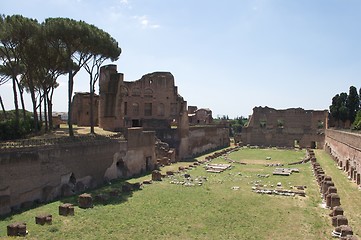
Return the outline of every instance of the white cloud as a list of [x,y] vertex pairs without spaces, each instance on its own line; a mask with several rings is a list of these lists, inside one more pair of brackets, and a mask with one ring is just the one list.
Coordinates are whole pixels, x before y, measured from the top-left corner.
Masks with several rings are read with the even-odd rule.
[[144,28],[149,28],[153,29],[160,28],[160,25],[159,24],[155,24],[151,23],[146,15],[142,15],[144,16],[134,16],[133,18],[137,20],[143,29]]

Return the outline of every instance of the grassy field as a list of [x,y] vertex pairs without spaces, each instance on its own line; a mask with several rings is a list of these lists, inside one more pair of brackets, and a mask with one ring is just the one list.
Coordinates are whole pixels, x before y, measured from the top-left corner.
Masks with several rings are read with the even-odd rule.
[[[65,199],[41,206],[4,219],[0,223],[0,237],[6,237],[6,226],[11,223],[22,221],[26,222],[29,233],[26,239],[179,239],[313,239],[331,239],[330,234],[333,229],[328,210],[320,207],[321,200],[319,195],[318,188],[310,164],[296,165],[291,166],[300,169],[300,173],[294,173],[290,176],[272,176],[273,167],[265,167],[264,163],[288,163],[298,161],[305,156],[305,151],[298,151],[267,149],[243,149],[228,155],[231,160],[247,162],[247,166],[234,163],[232,168],[221,173],[207,173],[202,165],[187,172],[194,178],[201,178],[206,177],[207,181],[201,186],[188,187],[181,185],[171,184],[171,179],[166,178],[162,181],[147,185],[141,190],[111,198],[107,204],[96,204],[92,209],[85,209],[75,208],[75,216],[65,217],[58,215],[58,206],[63,202],[76,203],[76,197]],[[293,197],[257,194],[251,189],[255,181],[270,186],[281,182],[284,188],[288,189],[293,185],[307,185],[306,197]],[[347,217],[351,217],[350,211],[355,211],[356,218],[352,218],[351,224],[357,232],[356,221],[360,222],[360,211],[356,207],[357,202],[346,203],[346,197],[340,192],[342,203],[353,205],[355,208],[345,209]],[[46,213],[53,214],[53,225],[35,225],[34,216]],[[121,187],[122,181],[118,181],[108,186],[95,190],[91,194],[104,193]],[[190,163],[181,162],[161,169],[163,172],[170,170],[177,170],[179,166],[186,166]],[[324,169],[328,172],[329,159],[320,152],[316,152],[322,159],[321,165],[325,165]],[[129,180],[131,183],[150,179],[150,175]],[[214,163],[227,163],[224,159],[220,158],[213,160]],[[270,174],[270,178],[258,178],[258,174]],[[341,173],[336,171],[340,179],[347,179]],[[335,179],[336,186],[341,186]],[[232,187],[240,187],[234,191]],[[271,161],[265,158],[271,156]],[[329,168],[334,169],[331,163]],[[334,174],[330,169],[330,175]]]

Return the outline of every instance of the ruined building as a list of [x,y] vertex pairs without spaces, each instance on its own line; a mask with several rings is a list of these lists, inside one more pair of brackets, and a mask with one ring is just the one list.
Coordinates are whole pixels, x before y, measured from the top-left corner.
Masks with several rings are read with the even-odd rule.
[[203,108],[199,109],[195,106],[189,106],[188,109],[189,124],[194,125],[201,124],[199,125],[210,124],[213,122],[212,112],[211,110],[207,108]]
[[[79,126],[90,126],[90,93],[84,92],[76,92],[72,100],[72,120],[73,124],[75,124]],[[98,125],[98,110],[99,96],[95,94],[94,93],[93,104],[92,102],[93,108],[93,121],[95,125]]]
[[180,126],[180,118],[183,113],[186,113],[186,103],[178,93],[177,88],[174,83],[174,78],[172,74],[168,72],[156,72],[144,75],[141,79],[132,82],[124,81],[124,74],[118,73],[115,65],[108,65],[101,68],[99,84],[99,127],[107,130],[118,131],[131,127],[142,127],[149,130],[169,128],[173,122],[177,122]]
[[264,146],[272,146],[293,147],[297,146],[302,147],[319,148],[323,148],[324,142],[324,132],[327,127],[328,114],[327,110],[320,111],[310,110],[305,110],[301,108],[294,108],[282,110],[278,110],[267,107],[255,107],[247,125],[242,130],[241,141],[245,144]]
[[[177,159],[186,158],[207,151],[229,145],[229,134],[226,126],[215,126],[203,128],[198,125],[207,125],[212,123],[212,110],[194,107],[187,108],[187,103],[179,93],[173,75],[169,72],[156,72],[147,74],[135,81],[124,81],[124,77],[123,73],[118,73],[116,65],[106,65],[101,68],[99,82],[99,97],[95,98],[94,103],[96,111],[94,118],[98,122],[98,126],[106,130],[123,132],[127,138],[127,128],[137,127],[141,127],[146,131],[155,131],[156,137],[162,141],[167,143],[170,149],[173,153],[164,152],[164,156],[170,156]],[[89,121],[89,104],[90,106],[89,94],[83,93],[77,93],[73,99],[73,121],[79,125],[88,125]],[[190,128],[190,125],[195,126],[199,126],[196,128]]]

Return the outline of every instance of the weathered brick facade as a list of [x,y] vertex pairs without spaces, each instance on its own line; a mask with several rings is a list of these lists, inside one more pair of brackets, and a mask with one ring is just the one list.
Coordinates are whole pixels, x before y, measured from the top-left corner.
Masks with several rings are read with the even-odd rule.
[[335,161],[340,169],[346,172],[349,178],[354,181],[359,185],[361,184],[361,135],[351,132],[328,129],[325,136],[325,147],[326,151],[328,151]]
[[109,130],[120,130],[132,127],[142,127],[145,129],[161,129],[170,128],[171,124],[179,121],[180,116],[186,111],[186,102],[179,94],[174,82],[174,78],[172,74],[168,72],[156,72],[144,75],[141,79],[129,82],[125,81],[122,73],[118,73],[115,65],[108,65],[101,68],[99,84],[100,88],[99,111],[99,127]]
[[[72,120],[73,124],[75,124],[79,126],[90,126],[90,94],[88,93],[78,92],[73,96],[72,103]],[[92,105],[93,105],[93,117],[94,125],[98,125],[98,110],[99,96],[95,94],[94,93],[94,97]]]
[[255,107],[253,110],[253,114],[250,118],[248,126],[243,128],[241,137],[243,144],[247,144],[263,146],[270,146],[293,147],[297,145],[301,147],[319,148],[323,148],[324,142],[324,131],[327,127],[328,114],[327,110],[320,111],[310,110],[305,110],[301,108],[295,108],[283,110],[278,110],[266,107]]

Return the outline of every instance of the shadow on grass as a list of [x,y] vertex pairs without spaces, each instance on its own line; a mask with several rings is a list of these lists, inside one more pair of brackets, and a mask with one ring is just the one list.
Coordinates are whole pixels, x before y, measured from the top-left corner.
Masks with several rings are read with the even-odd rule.
[[30,210],[35,209],[48,204],[58,201],[62,203],[70,203],[74,205],[74,206],[78,206],[78,199],[80,194],[87,193],[91,194],[93,201],[93,206],[103,206],[111,204],[114,205],[120,204],[126,202],[129,198],[133,196],[133,192],[138,191],[142,189],[142,185],[139,183],[130,183],[124,179],[116,180],[112,182],[107,185],[103,185],[95,189],[90,189],[87,191],[80,193],[78,193],[68,197],[61,197],[49,202],[42,203],[35,201],[30,203],[25,206],[22,205],[21,207],[14,209],[8,214],[0,216],[0,221],[11,221],[14,216],[18,215]]
[[[126,202],[129,198],[133,196],[133,192],[138,191],[142,189],[142,185],[139,183],[130,183],[125,180],[117,180],[112,182],[107,185],[99,187],[99,188],[87,191],[82,193],[87,193],[92,196],[93,204],[95,206],[109,205],[110,204],[115,205],[120,204]],[[78,206],[78,199],[81,193],[76,195],[60,199],[60,202],[65,203],[70,203],[74,205],[74,206]]]

